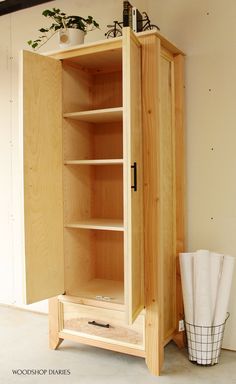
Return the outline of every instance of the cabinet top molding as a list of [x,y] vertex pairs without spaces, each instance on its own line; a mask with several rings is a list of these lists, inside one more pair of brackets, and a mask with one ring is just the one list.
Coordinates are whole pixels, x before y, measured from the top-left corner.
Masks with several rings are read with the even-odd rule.
[[[122,37],[118,37],[111,39],[106,39],[88,43],[86,44],[70,47],[64,50],[60,50],[44,53],[44,55],[50,56],[56,59],[64,59],[80,54],[87,54],[91,53],[95,51],[97,52],[107,50],[107,51],[122,48]],[[138,38],[142,38],[148,36],[157,36],[161,41],[161,45],[175,55],[181,54],[185,56],[184,52],[179,49],[173,44],[159,33],[160,32],[149,30],[151,31],[140,32],[135,34]]]

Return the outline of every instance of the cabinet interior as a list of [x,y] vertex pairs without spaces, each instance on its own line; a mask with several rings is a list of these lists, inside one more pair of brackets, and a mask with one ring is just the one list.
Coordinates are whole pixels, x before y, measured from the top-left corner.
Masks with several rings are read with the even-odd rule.
[[100,52],[100,56],[88,55],[84,55],[80,57],[63,60],[63,111],[64,113],[85,111],[110,108],[122,107],[122,54],[120,49],[111,51],[110,58],[106,56],[108,52]]
[[118,122],[100,123],[96,124],[70,119],[64,119],[64,161],[82,160],[115,159],[123,159],[123,142],[122,121]]
[[123,172],[122,165],[65,165],[64,170],[64,215],[65,225],[82,220],[97,219],[101,219],[120,220],[122,223],[123,215]]
[[123,206],[123,115],[122,92],[122,54],[120,48],[93,54],[88,54],[62,60],[63,107],[63,155],[64,169],[63,173],[64,187],[64,237],[65,259],[65,280],[66,294],[120,304],[124,304],[124,243]]
[[124,304],[124,269],[123,246],[123,233],[118,231],[109,231],[85,229],[66,229],[64,237],[66,254],[65,269],[65,277],[66,293],[70,295],[88,298],[98,300],[108,301],[112,303]]

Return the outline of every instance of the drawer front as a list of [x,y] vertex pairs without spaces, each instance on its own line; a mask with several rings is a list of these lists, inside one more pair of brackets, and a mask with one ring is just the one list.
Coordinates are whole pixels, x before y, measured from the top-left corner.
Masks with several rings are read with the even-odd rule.
[[125,320],[125,313],[121,311],[99,308],[72,303],[65,302],[61,303],[62,307],[62,312],[61,331],[75,333],[87,338],[99,340],[114,344],[122,345],[138,349],[144,350],[144,327],[145,319],[144,314],[140,314],[134,323],[130,326],[126,325]]

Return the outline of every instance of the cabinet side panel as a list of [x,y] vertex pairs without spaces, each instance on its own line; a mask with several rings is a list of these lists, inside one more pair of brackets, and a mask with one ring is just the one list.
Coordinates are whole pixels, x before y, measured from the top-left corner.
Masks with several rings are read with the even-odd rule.
[[80,111],[92,109],[92,93],[93,81],[92,76],[80,67],[63,62],[62,74],[63,94],[63,113]]
[[161,253],[164,258],[163,266],[164,302],[164,339],[175,331],[175,314],[176,294],[175,283],[176,279],[175,264],[175,240],[174,236],[175,224],[175,204],[174,173],[174,139],[173,135],[174,125],[174,119],[173,108],[174,104],[173,95],[173,82],[172,61],[162,56],[161,59],[161,118],[160,141],[160,176],[161,220],[160,225],[162,230],[162,234],[160,239]]
[[[180,54],[174,57],[175,95],[175,166],[176,200],[176,328],[178,323],[183,317],[183,303],[181,281],[179,261],[179,253],[185,251],[185,172],[185,129],[184,88],[184,56]],[[175,342],[180,346],[184,346],[184,332],[180,333],[177,333],[174,338]]]
[[28,52],[24,52],[23,57],[23,113],[24,135],[24,196],[25,218],[25,246],[26,260],[25,264],[26,282],[26,298],[27,304],[58,295],[64,291],[63,231],[62,196],[62,147],[61,110],[61,64],[57,60]]
[[93,255],[94,253],[94,236],[93,231],[87,230],[69,229],[65,228],[64,233],[65,266],[65,290],[67,294],[76,295],[82,286],[86,285],[89,281],[95,278],[95,264]]

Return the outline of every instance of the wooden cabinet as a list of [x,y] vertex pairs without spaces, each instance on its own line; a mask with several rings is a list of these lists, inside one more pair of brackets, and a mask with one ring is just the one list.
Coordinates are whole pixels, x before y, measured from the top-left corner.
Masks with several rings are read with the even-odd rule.
[[183,247],[183,127],[182,114],[183,92],[182,69],[182,53],[170,43],[154,32],[134,35],[129,28],[125,28],[121,38],[89,44],[44,56],[29,52],[23,52],[23,115],[24,131],[25,263],[26,299],[28,303],[51,297],[50,302],[50,346],[55,348],[66,338],[100,347],[145,357],[150,370],[157,375],[160,371],[165,343],[175,337],[179,314],[182,315],[178,276],[176,272],[177,254]]

